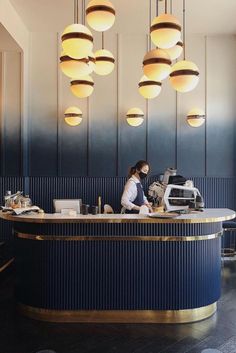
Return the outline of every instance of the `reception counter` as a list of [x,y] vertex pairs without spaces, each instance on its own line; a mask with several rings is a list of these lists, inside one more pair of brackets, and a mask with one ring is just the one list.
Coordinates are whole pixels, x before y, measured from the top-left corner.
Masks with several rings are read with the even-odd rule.
[[215,312],[221,289],[221,247],[222,221],[235,218],[235,212],[228,209],[207,209],[203,212],[188,214],[171,219],[150,218],[144,215],[93,215],[71,217],[58,214],[40,214],[16,216],[0,212],[0,218],[12,222],[15,235],[15,253],[17,276],[16,294],[19,311],[29,317],[41,320],[67,322],[181,323],[197,321],[209,317]]

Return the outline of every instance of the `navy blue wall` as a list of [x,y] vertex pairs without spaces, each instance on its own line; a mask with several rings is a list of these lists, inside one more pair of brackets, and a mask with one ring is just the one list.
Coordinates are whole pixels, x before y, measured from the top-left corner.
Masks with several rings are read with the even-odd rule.
[[[167,126],[164,121],[159,121],[155,119],[150,120],[147,129],[146,124],[138,128],[130,128],[124,120],[119,128],[119,141],[115,132],[118,128],[115,124],[110,132],[95,124],[89,126],[89,134],[87,134],[86,122],[75,130],[65,126],[60,138],[61,145],[58,141],[57,130],[50,127],[50,116],[40,128],[31,129],[30,144],[30,153],[26,160],[22,161],[20,134],[15,137],[15,131],[20,131],[20,121],[15,121],[14,131],[10,131],[10,124],[2,131],[0,168],[1,176],[18,176],[22,175],[21,165],[27,165],[23,175],[39,176],[125,176],[129,166],[134,164],[139,159],[148,159],[151,164],[152,174],[161,173],[166,167],[171,166],[178,168],[179,173],[190,176],[208,176],[231,177],[235,175],[235,133],[234,122],[224,126],[224,120],[214,126],[208,125],[206,135],[204,126],[198,130],[189,128],[189,131],[179,131],[176,137],[175,116],[168,116],[171,126]],[[100,148],[101,140],[103,148]]]

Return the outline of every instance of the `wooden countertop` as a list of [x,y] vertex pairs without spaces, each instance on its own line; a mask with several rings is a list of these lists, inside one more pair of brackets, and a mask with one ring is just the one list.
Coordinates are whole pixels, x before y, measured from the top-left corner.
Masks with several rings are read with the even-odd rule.
[[0,218],[4,220],[15,222],[40,223],[207,223],[220,222],[233,219],[236,217],[235,211],[229,209],[223,208],[222,209],[218,208],[219,209],[206,209],[202,212],[196,212],[189,214],[184,214],[179,216],[175,218],[166,219],[158,218],[151,218],[147,215],[131,214],[119,214],[79,215],[75,217],[70,216],[66,215],[62,215],[58,213],[50,214],[45,213],[41,214],[33,213],[35,214],[28,214],[17,216],[7,213],[0,211]]

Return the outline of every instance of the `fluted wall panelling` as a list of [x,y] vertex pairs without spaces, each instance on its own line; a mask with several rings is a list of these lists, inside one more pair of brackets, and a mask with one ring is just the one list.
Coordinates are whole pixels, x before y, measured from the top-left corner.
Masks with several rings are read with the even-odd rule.
[[[151,165],[152,173],[157,175],[169,166],[176,166],[180,174],[192,176],[218,176],[227,177],[235,175],[235,88],[236,83],[234,65],[236,57],[236,46],[235,37],[231,35],[217,36],[192,35],[187,38],[187,59],[192,60],[200,67],[200,83],[194,91],[184,94],[178,94],[171,88],[168,78],[163,84],[162,92],[159,97],[147,103],[138,93],[138,83],[142,75],[142,61],[147,48],[147,36],[143,34],[115,34],[111,32],[105,33],[105,47],[113,52],[116,62],[116,68],[110,76],[100,77],[94,74],[95,90],[89,100],[76,98],[70,91],[69,79],[60,72],[58,63],[61,50],[60,33],[31,33],[29,101],[29,127],[28,132],[29,154],[22,153],[21,147],[27,145],[26,137],[21,132],[20,76],[13,73],[10,57],[5,57],[7,70],[1,69],[1,95],[3,100],[7,91],[15,90],[13,94],[20,93],[15,104],[8,100],[1,108],[1,175],[22,175],[22,166],[33,176],[125,176],[129,166],[134,164],[138,159],[148,159]],[[186,123],[186,114],[194,105],[206,110],[206,125],[196,129],[189,127]],[[66,125],[64,121],[64,110],[71,105],[77,105],[83,112],[83,122],[77,127],[73,128]],[[127,124],[125,115],[128,109],[137,106],[144,110],[146,122],[138,128],[132,128]],[[14,80],[10,79],[3,83],[5,75],[17,77],[17,84],[12,88]],[[101,46],[101,37],[99,33],[95,39],[95,50]]]
[[22,171],[21,165],[22,163],[22,158],[21,119],[21,54],[18,52],[12,51],[1,52],[0,79],[1,102],[0,117],[0,122],[1,154],[0,165],[1,175],[8,176],[8,175],[15,176],[20,175]]
[[[79,99],[73,96],[69,88],[69,80],[59,71],[57,64],[60,52],[60,34],[51,34],[45,38],[46,33],[32,34],[32,61],[31,68],[32,76],[31,85],[38,88],[38,95],[32,95],[31,114],[30,175],[95,176],[126,176],[128,167],[138,159],[149,158],[154,175],[161,172],[168,166],[176,166],[181,174],[192,176],[234,176],[235,165],[233,156],[235,151],[234,108],[234,95],[235,75],[233,63],[236,53],[234,36],[224,36],[224,50],[225,64],[223,70],[219,70],[219,54],[221,50],[222,38],[199,35],[190,36],[187,40],[187,57],[198,65],[200,70],[200,83],[194,91],[184,94],[177,94],[171,87],[168,79],[164,82],[160,96],[147,104],[139,94],[137,88],[138,82],[142,75],[142,61],[147,48],[147,35],[131,34],[116,35],[112,33],[105,34],[105,47],[112,51],[116,60],[116,68],[110,76],[104,77],[94,75],[95,90],[89,101]],[[186,114],[194,105],[206,110],[208,124],[195,130],[186,124]],[[80,107],[83,112],[83,122],[79,127],[71,128],[64,123],[63,114],[65,109],[72,104]],[[141,107],[149,121],[136,129],[128,126],[125,116],[128,109],[135,106]],[[46,39],[48,46],[48,59],[42,57]],[[101,46],[101,38],[98,34],[95,39],[95,50]],[[224,89],[220,89],[222,81]],[[42,76],[41,72],[48,72]],[[227,143],[223,143],[227,137]]]

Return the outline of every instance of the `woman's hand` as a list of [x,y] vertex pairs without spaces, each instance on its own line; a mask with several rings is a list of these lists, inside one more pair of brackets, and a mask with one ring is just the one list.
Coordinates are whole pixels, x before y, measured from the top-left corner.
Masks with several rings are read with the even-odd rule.
[[147,202],[146,204],[145,202],[145,206],[147,206],[149,210],[149,213],[152,213],[153,211],[152,207],[152,203]]

